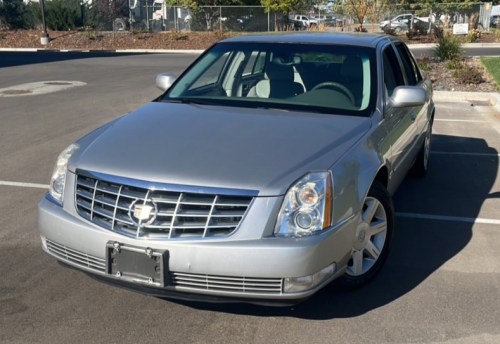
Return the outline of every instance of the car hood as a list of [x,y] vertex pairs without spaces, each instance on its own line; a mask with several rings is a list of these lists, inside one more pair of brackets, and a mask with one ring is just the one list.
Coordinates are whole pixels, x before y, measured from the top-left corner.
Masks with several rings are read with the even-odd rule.
[[164,103],[150,103],[80,140],[81,148],[70,161],[69,170],[74,172],[78,169],[152,182],[195,186],[240,189],[257,191],[260,196],[272,196],[283,195],[294,181],[310,171],[325,171],[349,149],[371,127],[371,119],[366,118],[319,114],[310,114],[270,110]]

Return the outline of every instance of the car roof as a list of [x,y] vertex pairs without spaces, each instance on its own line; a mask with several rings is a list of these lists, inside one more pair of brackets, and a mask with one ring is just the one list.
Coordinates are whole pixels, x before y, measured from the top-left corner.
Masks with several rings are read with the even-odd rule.
[[369,47],[375,48],[378,43],[383,39],[389,36],[382,34],[352,33],[340,33],[318,32],[312,32],[296,33],[285,32],[279,33],[268,33],[256,35],[244,35],[223,40],[219,43],[249,42],[260,43],[296,43],[319,44],[328,44],[337,45],[335,44]]

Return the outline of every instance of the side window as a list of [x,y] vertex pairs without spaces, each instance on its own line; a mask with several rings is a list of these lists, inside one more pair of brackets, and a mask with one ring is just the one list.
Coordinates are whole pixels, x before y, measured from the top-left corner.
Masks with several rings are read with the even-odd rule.
[[388,97],[392,96],[395,88],[399,86],[404,86],[404,81],[397,57],[392,47],[388,46],[383,52],[383,71],[384,81],[387,91]]
[[421,82],[423,79],[419,68],[413,56],[409,51],[409,50],[405,45],[404,47],[407,53],[410,58],[413,68],[415,71],[416,76],[417,80],[417,84]]
[[229,52],[227,52],[224,54],[209,67],[205,71],[198,79],[188,90],[192,90],[207,85],[214,84],[218,81],[221,74],[224,69],[224,66],[229,56]]
[[417,69],[412,60],[409,54],[409,53],[402,43],[397,43],[395,45],[403,64],[409,87],[410,86],[416,86],[420,80],[419,81],[419,76],[417,73]]

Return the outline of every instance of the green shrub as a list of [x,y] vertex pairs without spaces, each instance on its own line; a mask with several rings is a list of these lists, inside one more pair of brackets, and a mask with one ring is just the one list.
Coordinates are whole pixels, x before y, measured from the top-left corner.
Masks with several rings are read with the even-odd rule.
[[429,64],[423,61],[419,61],[418,64],[421,70],[426,71],[432,70],[431,69],[431,68]]
[[384,29],[384,33],[388,35],[394,36],[398,36],[398,35],[395,29],[390,27],[390,25],[387,25]]
[[432,33],[436,39],[441,39],[444,35],[444,29],[440,27],[436,27],[432,29]]
[[36,4],[25,4],[24,2],[15,0],[3,0],[3,2],[0,2],[0,28],[13,29],[31,29],[35,28],[35,22],[32,9]]
[[473,29],[469,31],[466,38],[469,43],[474,43],[481,37],[482,33],[480,30],[476,29]]
[[454,69],[456,70],[461,69],[464,67],[460,60],[456,59],[455,59],[447,62],[445,66],[446,68],[452,70],[450,69]]
[[444,61],[449,60],[460,59],[462,56],[462,51],[461,47],[462,43],[461,44],[460,38],[448,35],[444,35],[438,40],[438,44],[434,50],[434,55]]
[[[53,0],[45,2],[45,16],[47,28],[51,30],[57,31],[74,30],[79,27],[83,27],[83,23],[81,15],[81,11],[80,0]],[[35,7],[35,16],[38,21],[41,22],[41,11],[38,5],[38,8]]]

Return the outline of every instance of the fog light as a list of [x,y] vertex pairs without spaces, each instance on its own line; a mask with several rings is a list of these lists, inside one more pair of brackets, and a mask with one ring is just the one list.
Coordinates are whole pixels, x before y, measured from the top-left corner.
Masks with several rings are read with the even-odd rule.
[[46,238],[43,236],[41,236],[41,239],[43,248],[47,249],[47,247]]
[[305,291],[313,288],[321,283],[333,275],[336,271],[336,263],[334,263],[314,274],[309,276],[300,277],[292,278],[285,278],[284,288],[284,292],[289,293]]

